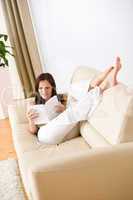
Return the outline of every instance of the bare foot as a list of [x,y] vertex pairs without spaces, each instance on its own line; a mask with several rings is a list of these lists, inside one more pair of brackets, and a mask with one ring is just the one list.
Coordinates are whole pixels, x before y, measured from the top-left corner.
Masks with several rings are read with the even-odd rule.
[[117,75],[119,71],[121,68],[121,64],[120,57],[117,57],[116,59],[116,63],[114,69],[112,70],[111,77],[112,80],[110,80],[111,82],[109,83],[113,86],[117,84],[118,83],[117,79]]
[[121,67],[121,62],[120,57],[116,57],[116,63],[115,65],[120,71]]
[[112,87],[116,85],[117,83],[118,85],[117,76],[117,75],[120,69],[121,69],[121,64],[120,59],[118,56],[116,59],[116,63],[114,68],[113,69],[108,75],[106,78],[100,85],[101,90],[104,91],[104,90],[110,88],[108,87]]

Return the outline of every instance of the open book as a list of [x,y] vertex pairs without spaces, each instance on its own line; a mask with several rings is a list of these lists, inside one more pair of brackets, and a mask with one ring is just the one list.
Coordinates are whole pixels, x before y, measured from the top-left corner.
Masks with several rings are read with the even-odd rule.
[[51,120],[57,116],[58,116],[59,112],[58,114],[55,110],[55,106],[59,104],[59,102],[57,98],[57,96],[55,96],[51,97],[45,104],[40,104],[31,106],[31,108],[29,109],[31,109],[39,115],[38,117],[34,119],[34,123],[39,125],[40,124],[45,124],[49,122]]

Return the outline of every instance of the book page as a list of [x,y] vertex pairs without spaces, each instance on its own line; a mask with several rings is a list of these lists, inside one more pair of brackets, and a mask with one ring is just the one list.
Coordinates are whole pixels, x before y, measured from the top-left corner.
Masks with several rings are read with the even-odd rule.
[[57,116],[58,116],[59,113],[55,112],[55,106],[59,104],[59,102],[57,98],[57,96],[55,96],[51,97],[45,104],[43,104],[34,105],[30,108],[34,111],[32,112],[36,112],[39,116],[38,117],[34,119],[34,122],[36,125],[39,124],[37,125],[41,124],[45,124],[49,122],[51,120]]

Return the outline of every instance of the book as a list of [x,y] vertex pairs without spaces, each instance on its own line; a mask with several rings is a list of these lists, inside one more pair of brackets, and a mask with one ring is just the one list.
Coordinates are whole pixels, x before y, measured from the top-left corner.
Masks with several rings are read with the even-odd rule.
[[49,122],[51,120],[57,116],[58,116],[59,112],[58,114],[55,110],[55,106],[59,104],[59,102],[57,97],[56,95],[52,97],[44,104],[41,104],[33,105],[29,108],[33,110],[33,112],[34,112],[38,114],[38,117],[34,119],[34,123],[37,125],[45,124]]

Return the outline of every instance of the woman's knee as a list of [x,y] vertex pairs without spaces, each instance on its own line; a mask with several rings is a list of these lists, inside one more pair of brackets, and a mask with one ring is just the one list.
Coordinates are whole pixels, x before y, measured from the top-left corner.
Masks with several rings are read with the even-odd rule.
[[60,131],[58,127],[52,128],[54,127],[41,127],[38,132],[38,139],[39,141],[44,143],[47,144],[57,144],[61,143],[64,137],[63,136],[63,132],[61,130]]

